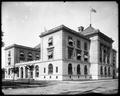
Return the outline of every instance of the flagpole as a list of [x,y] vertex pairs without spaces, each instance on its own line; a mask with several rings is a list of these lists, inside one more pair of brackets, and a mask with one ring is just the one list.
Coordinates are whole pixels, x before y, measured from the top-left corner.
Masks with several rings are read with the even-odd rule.
[[90,27],[91,25],[91,9],[90,11]]

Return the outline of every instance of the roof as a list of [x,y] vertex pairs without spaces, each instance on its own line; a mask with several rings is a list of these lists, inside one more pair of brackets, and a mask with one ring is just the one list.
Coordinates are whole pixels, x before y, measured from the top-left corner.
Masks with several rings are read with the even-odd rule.
[[78,36],[82,38],[86,39],[90,41],[91,40],[87,37],[86,37],[82,34],[73,30],[69,28],[64,25],[61,25],[59,26],[49,30],[46,32],[42,32],[40,36],[39,34],[40,37],[46,36],[46,35],[54,33],[60,30],[66,30],[66,31]]
[[40,48],[40,43],[33,48],[37,49]]
[[91,25],[89,26],[83,31],[80,33],[83,34],[85,36],[90,38],[91,37],[95,35],[100,35],[98,36],[109,42],[114,42],[111,38],[99,31],[101,30],[93,28]]
[[29,47],[25,46],[16,44],[12,44],[12,45],[6,47],[5,50],[7,50],[14,47],[17,48],[15,47],[20,48],[29,49],[30,50],[37,51],[39,50],[31,47]]

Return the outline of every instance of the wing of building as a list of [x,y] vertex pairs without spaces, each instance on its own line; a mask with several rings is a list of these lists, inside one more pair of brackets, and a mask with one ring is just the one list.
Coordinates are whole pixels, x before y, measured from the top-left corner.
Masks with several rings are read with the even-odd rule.
[[[20,79],[24,79],[31,78],[37,80],[68,80],[97,79],[105,79],[116,78],[116,52],[112,47],[113,40],[104,34],[99,30],[94,28],[90,25],[85,30],[83,26],[78,27],[78,32],[71,29],[63,25],[59,26],[49,30],[46,32],[42,32],[39,36],[41,40],[41,43],[37,45],[33,48],[14,44],[5,48],[6,56],[5,61],[6,67],[5,75],[5,79],[13,79],[11,78]],[[17,71],[12,70],[17,68]]]

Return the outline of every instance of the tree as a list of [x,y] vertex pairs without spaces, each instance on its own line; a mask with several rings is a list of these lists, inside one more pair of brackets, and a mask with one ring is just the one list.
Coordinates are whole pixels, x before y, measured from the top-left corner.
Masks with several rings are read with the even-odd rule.
[[5,76],[5,68],[2,68],[2,78],[6,77]]
[[14,83],[14,78],[16,73],[18,72],[19,68],[14,66],[15,67],[11,68],[13,74],[14,73],[13,77],[13,81]]
[[34,69],[34,65],[27,65],[26,67],[30,70],[29,73],[29,80],[30,82],[31,74],[31,73]]

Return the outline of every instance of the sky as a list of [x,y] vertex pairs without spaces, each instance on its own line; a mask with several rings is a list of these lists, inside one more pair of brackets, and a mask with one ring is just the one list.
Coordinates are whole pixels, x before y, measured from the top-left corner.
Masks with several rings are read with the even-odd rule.
[[[45,29],[48,30],[63,24],[68,27],[76,31],[78,31],[78,26],[83,26],[85,30],[90,24],[90,8],[94,8],[96,10],[96,14],[92,12],[91,17],[92,26],[96,29],[99,29],[100,31],[114,40],[113,47],[118,53],[118,4],[115,2],[106,1],[95,2],[91,1],[83,2],[84,1],[75,2],[71,1],[73,2],[2,2],[2,30],[4,33],[4,37],[3,35],[2,40],[5,44],[5,45],[2,49],[2,67],[6,66],[5,65],[5,50],[4,52],[5,47],[14,44],[25,45],[23,46],[33,47],[40,43],[40,38],[39,36]],[[117,56],[117,64],[118,62],[118,54]]]

